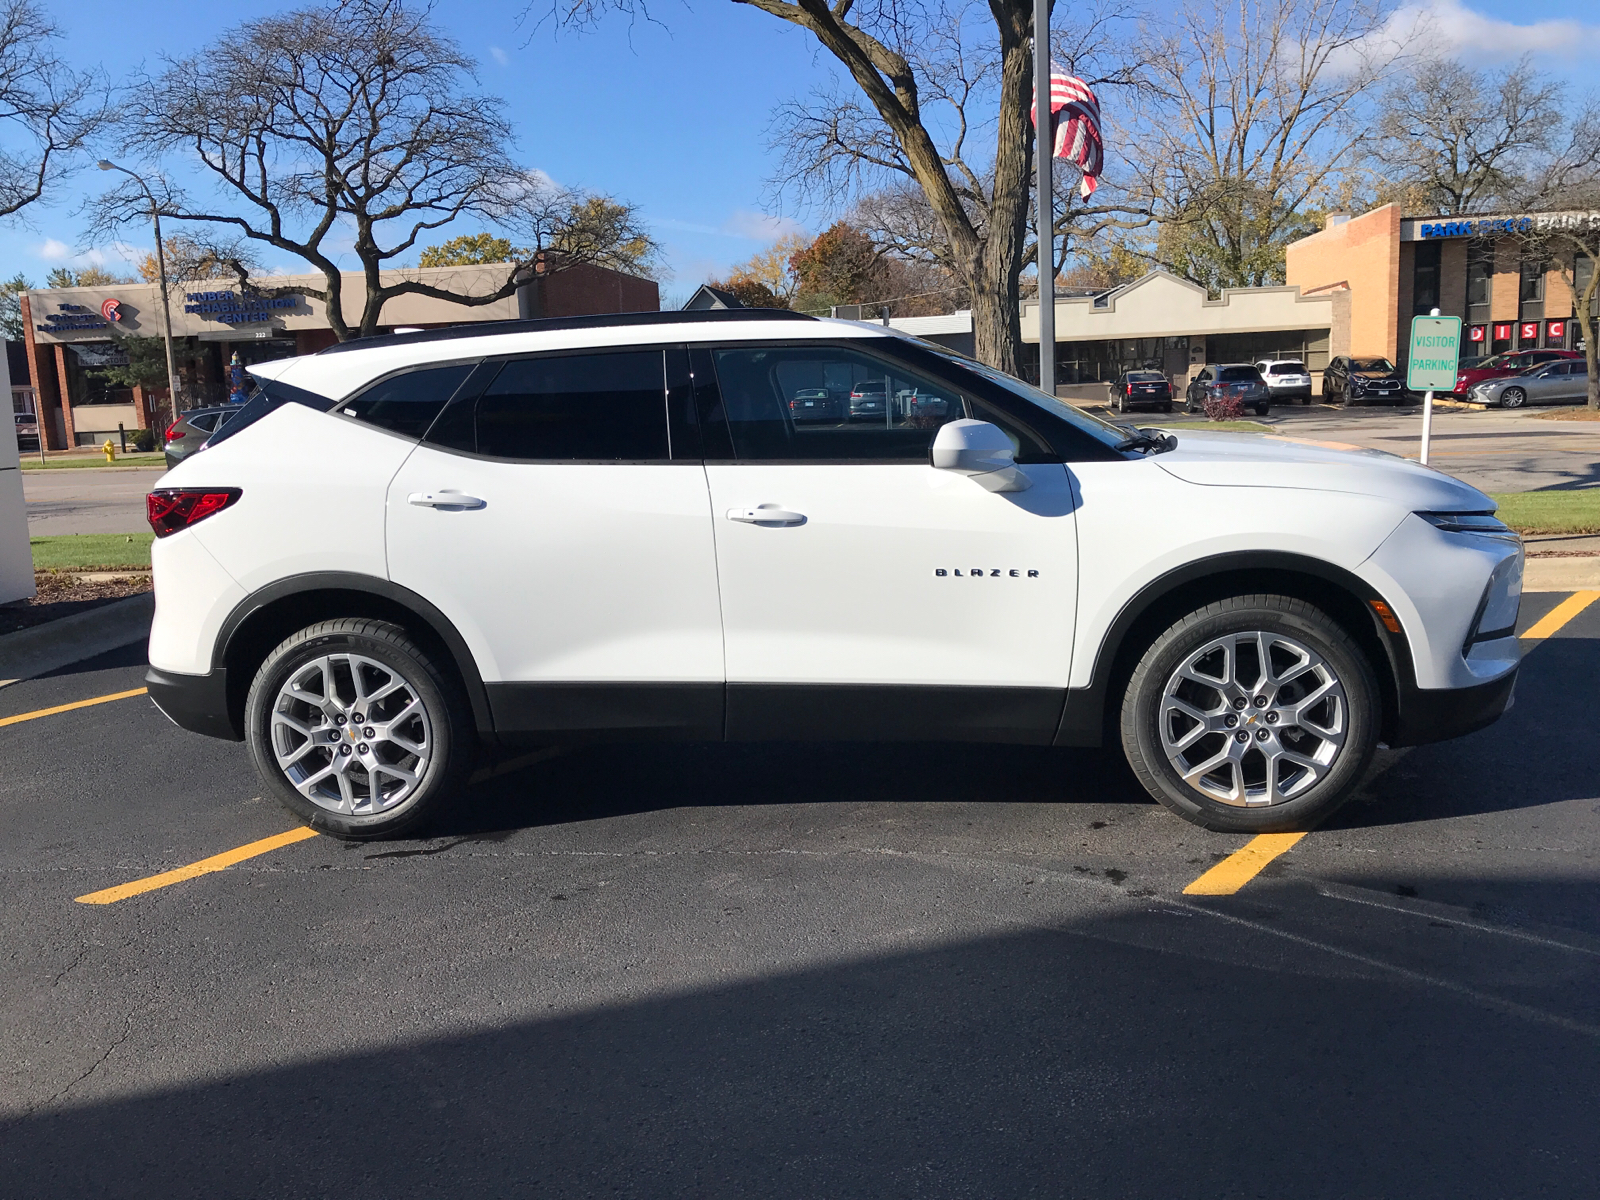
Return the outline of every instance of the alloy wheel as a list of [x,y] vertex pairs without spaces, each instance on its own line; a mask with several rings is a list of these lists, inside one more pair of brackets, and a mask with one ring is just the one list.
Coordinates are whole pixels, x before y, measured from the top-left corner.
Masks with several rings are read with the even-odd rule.
[[392,810],[417,791],[434,753],[432,723],[415,685],[389,665],[355,653],[335,653],[321,656],[298,666],[280,688],[270,714],[270,744],[278,766],[293,787],[317,806],[339,814],[365,816]]
[[1345,747],[1350,715],[1344,686],[1327,660],[1298,639],[1266,631],[1246,631],[1212,639],[1188,656],[1167,681],[1157,712],[1159,737],[1170,765],[1186,784],[1217,802],[1244,808],[1284,803],[1303,794],[1328,775]]
[[1522,388],[1512,387],[1507,389],[1502,393],[1501,402],[1505,408],[1517,408],[1522,406],[1526,399],[1526,393]]

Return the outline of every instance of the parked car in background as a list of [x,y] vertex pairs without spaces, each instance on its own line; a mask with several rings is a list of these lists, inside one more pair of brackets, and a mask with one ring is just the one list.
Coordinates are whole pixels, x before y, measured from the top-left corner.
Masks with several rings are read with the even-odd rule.
[[1477,360],[1470,365],[1464,360],[1459,364],[1455,388],[1451,394],[1463,398],[1469,398],[1469,393],[1476,384],[1517,375],[1533,367],[1560,360],[1583,360],[1583,355],[1576,351],[1553,349],[1530,349],[1502,353]]
[[848,416],[849,420],[875,419],[884,420],[887,402],[886,383],[882,380],[868,380],[855,385],[849,397]]
[[798,390],[789,401],[792,420],[797,421],[838,420],[843,417],[843,406],[837,396],[826,388]]
[[1138,407],[1159,407],[1161,411],[1171,413],[1173,405],[1173,395],[1170,382],[1164,373],[1154,370],[1136,370],[1123,373],[1112,386],[1111,406],[1119,413],[1131,411]]
[[14,413],[14,420],[18,449],[38,451],[40,432],[35,413]]
[[1323,375],[1322,396],[1324,402],[1351,405],[1362,403],[1403,403],[1409,396],[1403,380],[1394,365],[1387,358],[1360,356],[1338,356],[1331,360]]
[[1581,404],[1587,401],[1588,381],[1586,364],[1582,359],[1575,361],[1562,359],[1530,367],[1513,376],[1488,380],[1474,384],[1466,395],[1469,401],[1507,408],[1519,408],[1525,405]]
[[179,413],[165,434],[164,455],[169,469],[200,449],[215,431],[223,418],[239,409],[237,404],[196,408]]
[[1269,360],[1256,361],[1256,366],[1266,383],[1273,402],[1278,403],[1298,401],[1305,406],[1310,403],[1312,392],[1311,376],[1304,362],[1299,360]]
[[1257,415],[1266,415],[1269,410],[1271,394],[1258,369],[1253,364],[1206,364],[1186,390],[1185,412],[1192,413],[1203,410],[1206,401],[1228,397],[1237,398],[1244,408],[1253,408]]

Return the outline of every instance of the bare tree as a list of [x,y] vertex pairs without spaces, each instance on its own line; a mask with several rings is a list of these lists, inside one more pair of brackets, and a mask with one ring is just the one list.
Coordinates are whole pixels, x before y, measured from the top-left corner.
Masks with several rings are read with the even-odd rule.
[[[601,260],[621,243],[649,242],[628,209],[593,203],[516,164],[510,153],[512,133],[499,98],[472,91],[474,61],[432,25],[427,10],[411,11],[399,0],[334,0],[334,2],[249,21],[189,58],[168,60],[159,75],[139,79],[134,90],[145,101],[125,123],[130,146],[150,157],[183,152],[213,185],[211,197],[193,199],[166,179],[152,179],[162,216],[192,224],[195,239],[245,285],[271,296],[287,289],[260,285],[246,256],[229,251],[228,240],[277,249],[302,259],[324,276],[324,287],[291,289],[323,300],[331,326],[340,340],[375,333],[386,300],[414,293],[466,305],[486,305],[511,294],[523,279],[577,262]],[[495,287],[469,295],[413,278],[383,278],[383,272],[414,252],[420,240],[464,217],[504,230],[525,250]],[[97,202],[91,237],[148,216],[148,202],[132,183]],[[353,329],[344,316],[343,276],[337,261],[347,237],[359,263],[365,288],[360,318]]]
[[62,34],[34,0],[5,0],[0,5],[0,128],[6,136],[0,146],[0,216],[11,216],[35,201],[67,171],[70,157],[102,126],[107,117],[107,91],[98,73],[74,71],[54,54],[54,44]]
[[1532,230],[1523,237],[1525,250],[1560,267],[1574,295],[1574,308],[1584,345],[1587,373],[1587,408],[1600,411],[1600,348],[1596,335],[1600,327],[1600,215],[1600,97],[1591,97],[1565,126],[1565,135],[1516,199],[1526,208],[1539,211]]
[[1479,211],[1507,200],[1526,184],[1538,160],[1555,148],[1555,138],[1565,121],[1562,111],[1563,89],[1559,83],[1541,79],[1526,58],[1498,75],[1476,71],[1454,60],[1429,58],[1394,82],[1383,95],[1377,155],[1386,184],[1385,193],[1411,201],[1410,207],[1453,216]]
[[1353,191],[1371,130],[1366,100],[1405,49],[1386,29],[1384,0],[1185,0],[1172,17],[1148,32],[1144,56],[1157,82],[1154,98],[1118,136],[1130,144],[1144,189],[1162,221],[1161,239],[1142,252],[1212,290],[1282,282],[1284,245],[1315,228],[1315,214]]

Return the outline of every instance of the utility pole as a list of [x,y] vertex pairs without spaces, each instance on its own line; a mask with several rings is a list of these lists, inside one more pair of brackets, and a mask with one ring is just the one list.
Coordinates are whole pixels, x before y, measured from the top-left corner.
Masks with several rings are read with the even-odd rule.
[[169,385],[169,400],[171,407],[171,415],[176,418],[179,401],[178,379],[175,366],[170,315],[170,301],[157,202],[149,187],[139,175],[108,160],[101,159],[96,165],[102,170],[116,170],[128,175],[140,185],[150,202],[156,246],[156,254],[164,331],[165,353]]
[[1038,261],[1039,387],[1050,396],[1055,396],[1055,348],[1053,198],[1052,173],[1051,69],[1049,23],[1050,0],[1034,0],[1035,129],[1036,135]]

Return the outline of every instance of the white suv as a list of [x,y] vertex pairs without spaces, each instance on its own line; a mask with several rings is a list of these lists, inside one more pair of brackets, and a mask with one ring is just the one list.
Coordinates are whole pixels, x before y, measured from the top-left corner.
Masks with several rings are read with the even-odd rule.
[[[1482,493],[1439,472],[1384,454],[1253,434],[1135,431],[1101,422],[998,371],[880,326],[738,310],[526,322],[380,337],[253,368],[260,390],[220,435],[165,476],[150,498],[157,611],[149,647],[151,697],[182,727],[247,743],[269,790],[319,830],[364,839],[408,830],[456,798],[481,747],[642,738],[964,740],[1082,747],[1118,740],[1148,791],[1182,816],[1215,830],[1304,829],[1351,793],[1378,742],[1403,745],[1454,737],[1493,722],[1508,704],[1517,671],[1522,546]],[[805,392],[843,397],[871,392],[890,398],[881,413],[796,422],[791,400]]]
[[1258,360],[1255,364],[1265,381],[1274,404],[1297,400],[1303,405],[1310,405],[1312,390],[1311,376],[1304,362],[1299,360],[1269,360]]

